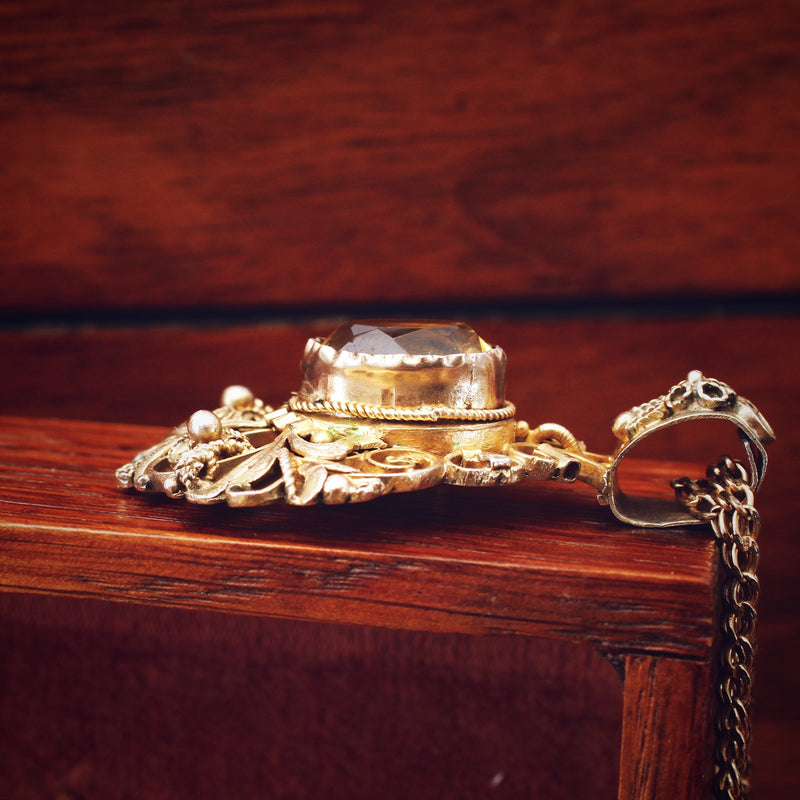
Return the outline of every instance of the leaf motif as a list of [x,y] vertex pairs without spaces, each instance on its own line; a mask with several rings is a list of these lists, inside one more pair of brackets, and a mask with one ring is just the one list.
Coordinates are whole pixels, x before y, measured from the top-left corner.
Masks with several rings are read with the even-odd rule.
[[319,494],[322,490],[326,479],[328,475],[328,471],[324,465],[317,463],[310,463],[306,462],[301,466],[300,471],[304,478],[304,482],[303,487],[294,501],[298,505],[306,505],[312,502]]
[[292,451],[299,456],[316,460],[329,460],[336,461],[344,459],[354,448],[353,441],[346,437],[328,443],[313,443],[290,431],[288,435],[288,444]]

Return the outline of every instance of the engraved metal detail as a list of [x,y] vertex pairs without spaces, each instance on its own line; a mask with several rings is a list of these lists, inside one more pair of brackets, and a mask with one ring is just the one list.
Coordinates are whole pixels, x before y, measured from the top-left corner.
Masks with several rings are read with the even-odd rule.
[[390,493],[426,488],[441,482],[467,486],[510,484],[526,479],[587,483],[620,520],[634,525],[667,526],[698,521],[677,503],[626,497],[618,485],[618,466],[641,439],[678,422],[712,418],[730,421],[740,429],[749,458],[754,489],[767,469],[765,445],[775,437],[768,424],[755,407],[726,384],[695,371],[659,397],[636,406],[618,416],[612,428],[620,444],[613,455],[593,453],[563,426],[548,422],[532,429],[524,420],[515,420],[515,406],[505,400],[505,354],[479,337],[470,327],[459,323],[387,322],[342,325],[328,340],[310,339],[305,352],[301,390],[274,411],[241,385],[226,388],[220,409],[197,412],[158,444],[142,452],[116,472],[120,486],[185,498],[191,502],[251,506],[283,501],[294,504],[362,502]]

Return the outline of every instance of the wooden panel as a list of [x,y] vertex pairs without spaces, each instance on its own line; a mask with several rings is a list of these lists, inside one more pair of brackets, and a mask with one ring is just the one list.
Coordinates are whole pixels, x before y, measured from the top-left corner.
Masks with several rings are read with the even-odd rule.
[[625,661],[624,693],[625,697],[619,800],[672,800],[677,797],[687,800],[707,800],[711,795],[713,727],[712,718],[713,695],[706,688],[711,685],[713,673],[710,663],[703,664],[630,656]]
[[221,798],[431,798],[520,798],[531,792],[557,800],[587,797],[609,800],[615,797],[622,707],[621,682],[613,667],[588,647],[517,637],[462,637],[259,619],[203,612],[40,597],[0,594],[0,643],[3,653],[0,687],[0,795],[6,800],[29,798],[128,798],[214,800]]
[[4,200],[0,226],[0,309],[30,312],[67,309],[317,305],[385,302],[623,297],[787,292],[800,288],[798,107],[800,18],[792,4],[749,0],[737,4],[652,2],[620,8],[617,3],[427,2],[202,3],[143,0],[135,5],[37,0],[0,8],[0,195]]
[[[526,484],[493,491],[446,487],[349,506],[298,508],[280,504],[267,509],[236,510],[179,503],[120,491],[113,483],[113,469],[131,452],[154,442],[154,429],[79,423],[43,422],[31,431],[19,420],[8,420],[0,430],[0,466],[3,482],[0,528],[4,557],[0,572],[0,588],[199,608],[309,620],[338,621],[419,630],[473,633],[509,632],[589,641],[606,650],[647,651],[703,658],[711,646],[716,562],[713,541],[690,532],[635,530],[614,522],[607,510],[597,506],[592,490],[568,493],[570,487]],[[640,489],[678,471],[677,465],[644,465]]]

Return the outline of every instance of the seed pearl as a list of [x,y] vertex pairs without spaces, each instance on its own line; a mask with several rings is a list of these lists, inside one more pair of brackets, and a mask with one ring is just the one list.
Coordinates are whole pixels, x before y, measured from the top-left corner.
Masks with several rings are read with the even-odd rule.
[[352,488],[351,482],[343,475],[334,473],[328,476],[325,481],[323,488],[323,494],[325,502],[333,504],[343,503],[347,500],[349,493]]
[[218,417],[212,412],[207,410],[201,410],[194,413],[189,419],[186,425],[189,436],[196,442],[209,442],[220,438],[222,431],[222,424]]
[[222,395],[221,402],[222,406],[228,406],[239,409],[252,405],[254,398],[254,394],[247,387],[239,385],[231,385],[224,390]]

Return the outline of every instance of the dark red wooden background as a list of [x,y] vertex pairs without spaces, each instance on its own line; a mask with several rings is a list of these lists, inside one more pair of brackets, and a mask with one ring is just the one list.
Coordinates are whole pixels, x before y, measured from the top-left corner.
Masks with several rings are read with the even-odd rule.
[[[769,0],[610,3],[438,2],[142,2],[0,2],[0,413],[172,425],[197,407],[213,405],[226,383],[247,383],[270,403],[281,402],[296,386],[304,338],[325,332],[344,316],[461,316],[510,354],[509,394],[529,421],[563,421],[595,449],[611,448],[610,423],[617,412],[661,392],[695,367],[726,380],[760,405],[779,435],[763,495],[763,591],[755,737],[756,785],[762,798],[794,797],[798,782],[793,741],[800,719],[795,478],[800,436],[797,431],[800,270],[800,15],[796,4]],[[655,443],[652,455],[679,458],[690,443],[702,462],[717,456],[716,432]],[[486,657],[466,649],[453,681],[478,684]],[[158,689],[166,692],[192,646],[180,639],[159,663],[171,678]],[[518,653],[499,653],[498,682],[511,686]],[[413,677],[376,693],[388,704],[408,695]],[[403,664],[415,641],[381,634]],[[284,670],[289,691],[301,694],[311,672]],[[53,697],[68,691],[68,676],[47,669]],[[20,736],[35,740],[39,732],[19,714]],[[429,643],[445,665],[454,643]],[[35,651],[35,631],[21,623],[20,640]],[[94,642],[112,622],[101,614]]]

